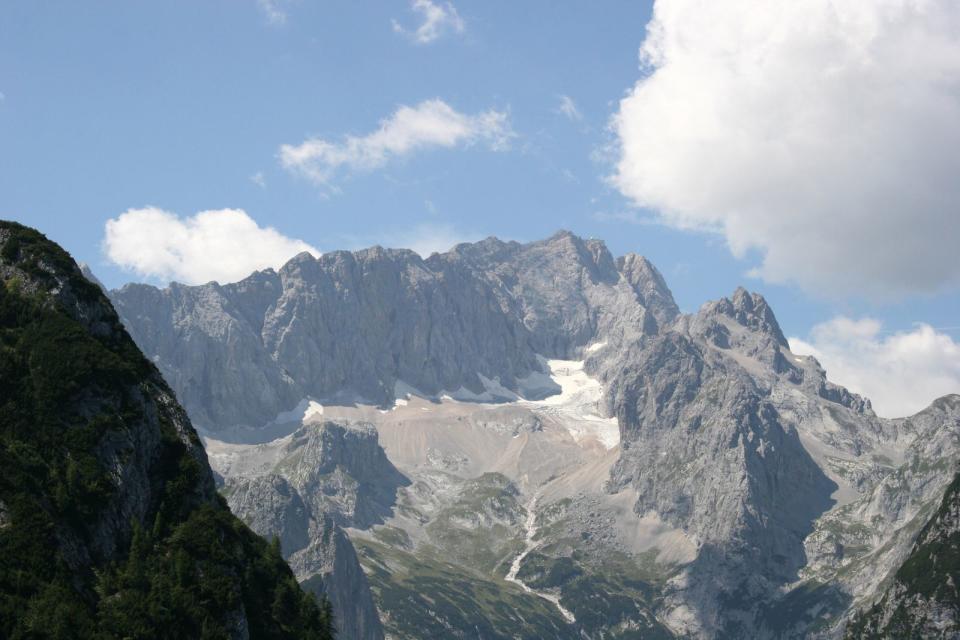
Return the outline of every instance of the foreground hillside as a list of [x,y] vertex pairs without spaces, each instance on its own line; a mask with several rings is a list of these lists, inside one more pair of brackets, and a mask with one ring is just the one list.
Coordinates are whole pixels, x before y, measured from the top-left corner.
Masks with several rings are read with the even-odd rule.
[[196,433],[161,376],[136,348],[100,289],[86,280],[66,253],[37,232],[14,223],[0,222],[0,561],[0,638],[332,638],[329,613],[300,589],[276,547],[269,545],[233,516],[216,491],[213,476]]

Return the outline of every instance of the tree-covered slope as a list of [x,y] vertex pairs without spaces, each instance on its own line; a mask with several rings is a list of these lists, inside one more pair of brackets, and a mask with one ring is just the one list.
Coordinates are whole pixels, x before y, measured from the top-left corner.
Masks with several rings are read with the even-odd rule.
[[203,448],[186,415],[153,365],[137,349],[99,288],[87,281],[68,254],[37,232],[12,222],[0,222],[0,587],[0,638],[331,638],[329,610],[300,589],[276,546],[267,544],[233,516],[216,490]]

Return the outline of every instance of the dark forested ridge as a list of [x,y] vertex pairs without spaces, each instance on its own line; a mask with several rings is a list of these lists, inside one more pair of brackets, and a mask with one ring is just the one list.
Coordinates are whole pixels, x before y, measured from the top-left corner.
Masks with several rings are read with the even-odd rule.
[[86,280],[68,254],[37,232],[15,223],[0,222],[0,587],[0,638],[332,638],[329,608],[301,590],[281,556],[278,545],[266,543],[232,515],[216,490],[203,448],[186,415],[155,368],[136,348],[100,289]]

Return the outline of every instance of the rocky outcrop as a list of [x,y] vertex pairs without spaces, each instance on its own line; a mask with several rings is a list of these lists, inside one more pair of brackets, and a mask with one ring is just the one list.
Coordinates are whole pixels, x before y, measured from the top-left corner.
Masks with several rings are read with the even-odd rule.
[[427,393],[466,388],[480,393],[483,389],[478,373],[515,389],[516,378],[540,369],[521,325],[501,309],[488,284],[464,277],[454,269],[436,272],[412,252],[375,248],[355,253],[333,252],[318,258],[302,253],[277,272],[265,271],[233,285],[173,286],[163,290],[134,284],[112,294],[136,341],[147,350],[181,396],[194,419],[208,428],[239,425],[260,426],[306,397],[356,399],[377,403],[392,402],[395,382],[401,380]]
[[342,424],[325,421],[306,424],[272,448],[266,447],[244,453],[249,457],[261,458],[261,464],[228,475],[223,491],[232,511],[261,536],[278,538],[283,552],[304,588],[329,598],[337,622],[338,636],[344,640],[377,640],[383,638],[383,632],[366,577],[361,569],[354,548],[340,527],[368,528],[390,513],[398,488],[410,484],[391,464],[378,444],[376,430],[366,424]]
[[312,540],[308,546],[289,558],[290,564],[297,575],[310,576],[301,583],[304,589],[328,598],[334,611],[341,614],[334,619],[341,621],[337,624],[338,638],[345,640],[375,640],[383,638],[384,634],[377,610],[374,603],[368,581],[359,562],[352,543],[341,528],[328,520],[317,526]]
[[479,243],[459,245],[448,253],[432,256],[429,262],[434,265],[451,265],[469,270],[475,279],[491,282],[503,306],[519,317],[530,335],[529,341],[536,353],[546,357],[566,359],[579,355],[581,349],[598,335],[636,337],[655,333],[659,324],[667,323],[677,316],[679,311],[661,275],[645,258],[631,254],[619,260],[614,259],[602,241],[582,239],[566,231],[561,231],[546,240],[523,244],[490,238]]

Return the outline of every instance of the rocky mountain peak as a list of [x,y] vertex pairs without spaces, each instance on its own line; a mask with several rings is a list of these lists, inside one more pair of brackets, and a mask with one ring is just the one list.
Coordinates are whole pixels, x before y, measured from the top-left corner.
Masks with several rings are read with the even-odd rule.
[[650,261],[643,256],[634,253],[630,253],[617,259],[616,264],[617,269],[636,293],[641,303],[653,313],[658,323],[662,326],[670,323],[679,315],[680,311],[662,275]]
[[763,296],[757,293],[748,293],[741,287],[735,293],[733,302],[738,321],[751,327],[771,334],[781,346],[788,347],[788,343],[777,321],[773,311]]
[[748,292],[744,287],[738,287],[731,298],[723,298],[718,301],[705,305],[705,311],[709,314],[722,314],[734,319],[742,326],[770,335],[779,345],[785,348],[789,348],[787,341],[780,327],[770,306],[761,294]]
[[315,262],[318,258],[308,251],[301,251],[287,262],[304,263]]
[[616,264],[611,254],[602,240],[596,239],[583,239],[567,230],[562,230],[543,241],[531,243],[531,245],[541,245],[544,252],[555,253],[556,259],[573,262],[580,265],[587,270],[592,278],[597,281],[615,282],[617,278]]

